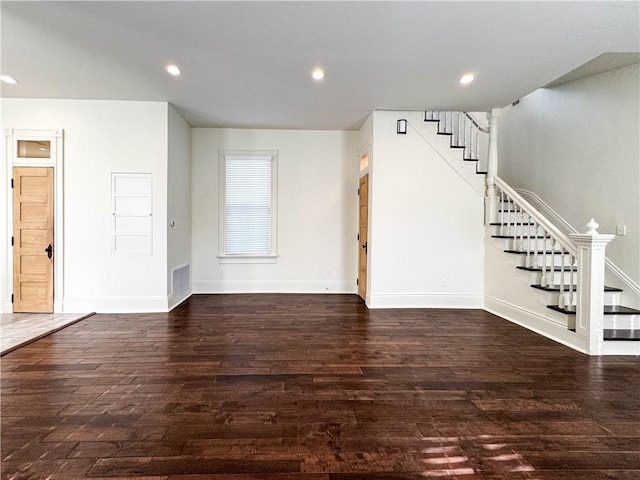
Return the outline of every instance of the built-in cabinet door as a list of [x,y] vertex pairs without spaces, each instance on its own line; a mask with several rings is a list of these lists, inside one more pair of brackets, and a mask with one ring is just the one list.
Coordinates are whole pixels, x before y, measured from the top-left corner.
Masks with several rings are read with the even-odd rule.
[[13,167],[13,242],[13,274],[14,312],[53,313],[54,246],[53,213],[53,168],[45,167]]

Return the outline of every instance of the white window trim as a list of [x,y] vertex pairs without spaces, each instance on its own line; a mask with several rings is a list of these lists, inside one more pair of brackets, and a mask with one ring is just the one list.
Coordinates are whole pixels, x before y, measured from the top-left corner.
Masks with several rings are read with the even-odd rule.
[[[238,263],[276,263],[278,257],[277,252],[277,185],[278,172],[277,169],[278,150],[238,150],[220,149],[218,152],[219,161],[218,182],[218,205],[219,209],[218,214],[218,255],[219,263],[223,264]],[[271,237],[270,254],[266,255],[230,255],[225,253],[225,232],[224,228],[225,220],[226,168],[226,156],[267,157],[271,157]]]

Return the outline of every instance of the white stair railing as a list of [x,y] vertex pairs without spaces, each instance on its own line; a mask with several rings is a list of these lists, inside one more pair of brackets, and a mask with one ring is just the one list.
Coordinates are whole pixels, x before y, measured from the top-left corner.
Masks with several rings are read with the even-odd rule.
[[493,180],[498,197],[498,211],[495,216],[497,221],[491,223],[492,228],[497,228],[500,236],[508,237],[513,252],[525,254],[525,267],[532,270],[540,270],[540,287],[553,291],[558,291],[557,308],[564,313],[576,313],[575,332],[585,340],[584,347],[587,353],[594,355],[602,353],[603,346],[604,286],[604,266],[606,245],[613,239],[613,235],[600,234],[596,231],[598,225],[592,218],[587,225],[587,233],[566,235],[497,175]]
[[451,143],[452,147],[464,148],[464,160],[479,160],[479,136],[480,132],[489,133],[489,129],[485,127],[480,126],[477,122],[468,112],[454,111],[425,111],[425,121],[439,121],[438,132],[444,134],[449,134],[452,136]]
[[549,290],[558,289],[559,293],[557,304],[558,308],[568,312],[575,312],[577,301],[576,295],[577,287],[577,279],[575,275],[577,256],[577,247],[570,239],[505,182],[497,176],[494,180],[499,195],[498,208],[498,221],[493,225],[499,227],[499,235],[511,237],[512,245],[511,250],[525,254],[525,267],[540,271],[540,286]]

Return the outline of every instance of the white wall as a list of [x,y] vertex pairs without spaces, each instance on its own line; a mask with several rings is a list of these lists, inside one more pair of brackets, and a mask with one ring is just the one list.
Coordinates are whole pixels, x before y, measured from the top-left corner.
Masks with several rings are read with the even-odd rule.
[[406,116],[407,112],[375,111],[373,117],[373,158],[371,184],[371,209],[369,259],[371,266],[369,271],[370,307],[482,307],[484,282],[484,198],[452,168],[421,136],[411,129],[406,135],[396,135],[396,120]]
[[[167,103],[76,100],[2,99],[2,128],[29,129],[64,129],[64,289],[65,295],[63,307],[65,312],[114,311],[143,311],[166,310],[167,300],[167,128]],[[151,173],[153,177],[153,255],[112,255],[111,250],[112,209],[111,204],[111,172]],[[1,211],[6,212],[6,196],[2,195]],[[10,234],[3,230],[0,234],[5,237]]]
[[[242,292],[330,292],[354,293],[356,288],[357,252],[357,177],[359,160],[356,142],[356,132],[333,131],[251,130],[192,128],[192,239],[193,293]],[[257,150],[278,150],[278,258],[276,264],[218,264],[218,149]]]
[[168,110],[168,145],[167,234],[167,282],[170,308],[183,298],[172,294],[172,269],[191,263],[191,128],[170,104]]
[[534,192],[579,231],[584,231],[586,222],[593,216],[600,225],[599,233],[615,233],[616,225],[621,224],[627,225],[627,236],[618,236],[607,246],[607,257],[635,282],[640,284],[640,130],[639,65],[633,65],[560,85],[549,89],[540,89],[521,99],[518,105],[504,109],[500,123],[499,158],[499,175],[513,186]]

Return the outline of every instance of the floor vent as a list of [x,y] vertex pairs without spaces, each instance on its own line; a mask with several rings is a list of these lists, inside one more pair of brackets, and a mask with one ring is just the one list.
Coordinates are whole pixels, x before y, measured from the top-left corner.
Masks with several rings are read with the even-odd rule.
[[191,265],[187,264],[176,268],[172,270],[172,298],[177,299],[182,298],[188,294],[190,290],[190,266]]

